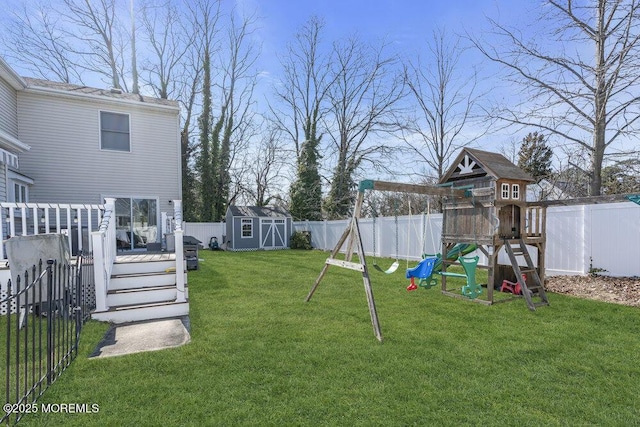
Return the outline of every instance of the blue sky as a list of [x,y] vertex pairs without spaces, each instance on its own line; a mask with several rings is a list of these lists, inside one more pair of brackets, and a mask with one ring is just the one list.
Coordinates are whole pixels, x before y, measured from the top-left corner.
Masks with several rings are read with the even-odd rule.
[[440,27],[450,32],[462,33],[467,30],[472,34],[487,28],[487,16],[506,22],[526,16],[527,8],[535,7],[538,1],[515,0],[368,0],[319,0],[315,1],[271,0],[237,0],[236,4],[240,9],[255,11],[258,17],[258,36],[262,44],[263,54],[263,63],[267,66],[275,56],[282,51],[298,29],[314,14],[325,20],[325,38],[330,41],[357,33],[361,38],[374,42],[384,40],[388,42],[402,55],[412,55],[424,50],[424,45],[430,38],[433,30]]
[[[414,60],[418,55],[427,59],[426,45],[432,38],[433,30],[443,27],[450,35],[468,33],[478,36],[490,27],[486,17],[522,28],[539,10],[542,0],[332,0],[222,0],[225,8],[235,6],[237,11],[256,15],[255,41],[261,46],[262,54],[257,63],[258,71],[263,78],[258,89],[258,108],[267,110],[263,100],[271,94],[273,84],[280,72],[279,56],[285,54],[287,44],[294,40],[295,34],[311,16],[316,15],[325,21],[323,37],[327,44],[355,34],[361,39],[376,44],[384,41],[388,43],[387,54],[398,54],[401,58]],[[464,65],[472,66],[485,65],[481,75],[486,77],[483,83],[488,88],[496,84],[495,65],[482,62],[483,58],[476,51],[465,52]],[[485,148],[496,150],[504,143],[522,139],[522,135],[513,136],[508,134],[498,135],[494,134],[483,141]],[[33,0],[0,0],[0,4],[6,11],[19,10],[22,4]],[[0,15],[0,26],[6,21],[7,13]],[[129,0],[118,0],[121,6],[128,5]],[[23,71],[17,68],[18,73],[26,75]],[[492,90],[492,95],[498,94],[497,90]]]
[[[286,46],[293,40],[295,34],[311,16],[316,15],[325,21],[323,39],[329,43],[356,33],[360,39],[374,43],[384,41],[389,43],[387,53],[410,59],[427,56],[426,45],[432,38],[433,31],[438,28],[444,28],[449,35],[469,33],[477,36],[489,28],[488,17],[503,23],[519,24],[538,13],[541,1],[535,0],[455,0],[445,1],[423,0],[321,0],[315,1],[269,0],[236,0],[235,4],[239,11],[244,10],[257,16],[256,38],[262,47],[262,54],[258,64],[261,74],[269,80],[280,72],[278,56],[285,53]],[[467,51],[464,57],[464,64],[483,67],[481,74],[485,79],[487,89],[495,85],[495,79],[487,78],[495,75],[495,64],[487,63],[477,51]],[[511,142],[514,138],[511,134],[493,135],[483,140],[487,149],[498,150],[502,144]],[[265,95],[268,96],[269,89],[264,85]],[[522,136],[518,135],[516,139],[521,140]],[[499,93],[494,89],[493,94]]]

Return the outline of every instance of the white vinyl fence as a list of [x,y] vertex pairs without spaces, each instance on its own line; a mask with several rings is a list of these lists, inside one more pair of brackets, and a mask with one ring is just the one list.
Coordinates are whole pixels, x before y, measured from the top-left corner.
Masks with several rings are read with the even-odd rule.
[[222,247],[223,241],[223,237],[226,233],[226,225],[224,222],[214,223],[204,223],[187,222],[183,223],[184,233],[185,236],[192,236],[199,240],[205,248],[208,248],[211,237],[217,237],[219,243]]
[[[605,270],[602,274],[614,276],[640,276],[640,206],[630,202],[617,203],[550,207],[547,211],[547,241],[545,262],[548,275],[558,275],[587,274],[592,268]],[[442,214],[398,216],[396,234],[396,217],[383,217],[375,219],[375,233],[373,218],[363,218],[359,220],[363,244],[367,256],[371,256],[416,261],[425,253],[433,254],[441,251],[440,239],[442,227]],[[348,220],[331,221],[301,221],[293,223],[294,231],[310,231],[314,249],[332,250],[348,224]],[[222,246],[222,237],[226,232],[225,223],[185,223],[185,234],[197,237],[206,248],[211,237],[215,235]],[[479,251],[480,263],[486,265],[486,257]],[[508,264],[505,253],[499,257],[501,263]],[[537,254],[531,251],[535,262]]]
[[[547,211],[547,242],[545,258],[547,275],[574,274],[587,274],[592,268],[605,270],[602,274],[614,276],[640,276],[640,206],[630,202],[619,203],[550,207]],[[436,253],[441,251],[440,240],[442,225],[442,214],[399,216],[397,231],[395,217],[377,218],[374,234],[373,220],[364,218],[359,221],[366,256],[419,260],[422,253]],[[311,232],[313,248],[332,250],[347,225],[347,219],[342,221],[294,222],[294,231],[305,230]],[[486,258],[479,253],[482,263],[486,264]],[[500,256],[501,263],[508,263],[504,257]],[[375,236],[375,249],[373,242]]]

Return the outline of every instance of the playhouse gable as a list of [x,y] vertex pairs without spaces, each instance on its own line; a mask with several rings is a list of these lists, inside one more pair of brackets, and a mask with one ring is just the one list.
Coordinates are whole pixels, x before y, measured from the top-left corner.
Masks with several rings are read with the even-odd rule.
[[532,182],[534,181],[532,177],[499,153],[488,152],[470,148],[463,148],[456,158],[447,172],[438,183],[442,184],[459,181],[465,181],[473,179],[492,178],[497,181],[506,179],[515,181]]

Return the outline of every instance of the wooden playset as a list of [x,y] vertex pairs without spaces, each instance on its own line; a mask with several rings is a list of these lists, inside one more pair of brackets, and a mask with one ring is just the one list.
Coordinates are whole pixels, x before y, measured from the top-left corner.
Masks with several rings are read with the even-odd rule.
[[[500,154],[468,148],[464,148],[460,153],[449,170],[440,181],[440,185],[470,190],[471,196],[462,198],[447,196],[444,202],[443,215],[442,253],[446,253],[458,243],[475,243],[488,260],[487,265],[477,267],[488,269],[487,299],[476,301],[488,304],[494,303],[494,288],[500,289],[505,281],[519,284],[528,307],[532,310],[541,305],[549,305],[544,289],[544,269],[546,206],[526,201],[526,186],[534,181],[529,175]],[[442,278],[442,292],[448,295],[460,296],[447,290],[445,274]],[[507,264],[500,264],[502,247]],[[451,261],[443,259],[443,268],[445,272]],[[530,253],[531,248],[536,249],[535,260]]]

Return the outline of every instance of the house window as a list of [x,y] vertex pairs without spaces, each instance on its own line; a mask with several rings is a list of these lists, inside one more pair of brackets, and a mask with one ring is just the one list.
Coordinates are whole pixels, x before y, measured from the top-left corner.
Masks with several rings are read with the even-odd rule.
[[519,200],[520,196],[519,191],[519,184],[513,184],[512,187],[512,199]]
[[130,122],[128,114],[124,114],[101,111],[100,114],[100,132],[101,149],[108,150],[130,152]]
[[502,199],[509,199],[510,191],[510,185],[506,183],[503,183],[501,187],[501,191]]
[[13,201],[17,203],[27,203],[28,201],[28,187],[25,185],[18,183],[14,183],[13,197]]
[[241,228],[242,232],[241,234],[242,238],[252,238],[253,236],[253,220],[251,219],[241,219]]

